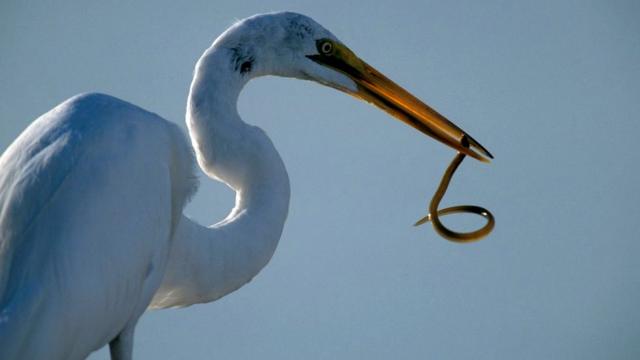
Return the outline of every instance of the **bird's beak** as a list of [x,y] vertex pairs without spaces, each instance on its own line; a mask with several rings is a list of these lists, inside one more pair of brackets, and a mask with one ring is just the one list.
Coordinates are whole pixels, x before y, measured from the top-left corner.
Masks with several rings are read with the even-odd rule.
[[[341,88],[340,89],[356,97],[371,103],[414,128],[456,150],[483,162],[489,162],[489,158],[494,158],[486,149],[465,132],[443,116],[359,58],[343,44],[333,42],[330,54],[322,54],[321,43],[328,40],[318,40],[319,55],[307,55],[311,60],[340,72],[351,78],[357,85],[357,91]],[[468,146],[464,143],[468,141]]]

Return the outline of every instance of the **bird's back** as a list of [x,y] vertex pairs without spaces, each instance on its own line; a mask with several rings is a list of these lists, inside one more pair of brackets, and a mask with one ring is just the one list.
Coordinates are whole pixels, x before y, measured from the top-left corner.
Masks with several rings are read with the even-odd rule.
[[70,99],[43,115],[24,131],[0,158],[0,358],[81,358],[111,340],[128,322],[133,321],[144,311],[161,280],[173,229],[186,200],[194,190],[193,158],[179,128],[154,114],[107,95],[85,94]]

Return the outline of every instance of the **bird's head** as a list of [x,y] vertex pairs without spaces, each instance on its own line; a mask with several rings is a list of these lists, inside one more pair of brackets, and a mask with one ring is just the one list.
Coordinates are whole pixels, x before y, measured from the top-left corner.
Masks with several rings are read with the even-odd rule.
[[339,90],[375,105],[405,123],[443,143],[480,161],[488,162],[492,155],[480,144],[453,123],[366,63],[331,33],[312,19],[300,14],[289,12],[279,12],[257,15],[238,22],[216,40],[215,47],[225,49],[229,52],[231,69],[240,76],[248,78],[265,75],[275,75],[312,80]]

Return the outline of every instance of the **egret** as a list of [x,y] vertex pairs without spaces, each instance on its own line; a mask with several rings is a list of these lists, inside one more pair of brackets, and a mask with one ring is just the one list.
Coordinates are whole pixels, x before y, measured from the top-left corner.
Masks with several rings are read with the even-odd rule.
[[[0,159],[0,359],[80,359],[109,343],[111,359],[132,359],[134,327],[146,308],[179,307],[214,301],[248,283],[269,261],[276,248],[288,213],[290,194],[289,178],[282,160],[265,131],[242,121],[236,107],[239,94],[247,81],[267,74],[315,81],[371,103],[418,130],[467,155],[486,162],[492,155],[469,135],[363,61],[331,33],[309,17],[287,11],[252,16],[233,25],[215,40],[197,62],[187,102],[186,121],[191,144],[176,125],[150,112],[112,96],[95,93],[76,95],[37,118],[6,150]],[[182,214],[183,208],[197,189],[195,162],[208,176],[227,185],[236,192],[235,206],[225,219],[210,226],[200,225]],[[463,137],[469,140],[470,147],[460,145]]]

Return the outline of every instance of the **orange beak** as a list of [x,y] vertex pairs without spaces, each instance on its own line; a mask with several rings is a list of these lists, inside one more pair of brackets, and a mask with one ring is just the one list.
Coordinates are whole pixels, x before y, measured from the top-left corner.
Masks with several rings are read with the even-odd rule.
[[464,131],[433,109],[359,58],[343,44],[333,43],[335,49],[329,54],[306,55],[311,60],[340,72],[351,78],[357,85],[357,92],[341,89],[349,94],[373,104],[398,119],[427,135],[456,150],[483,162],[489,162],[493,157],[485,148]]

